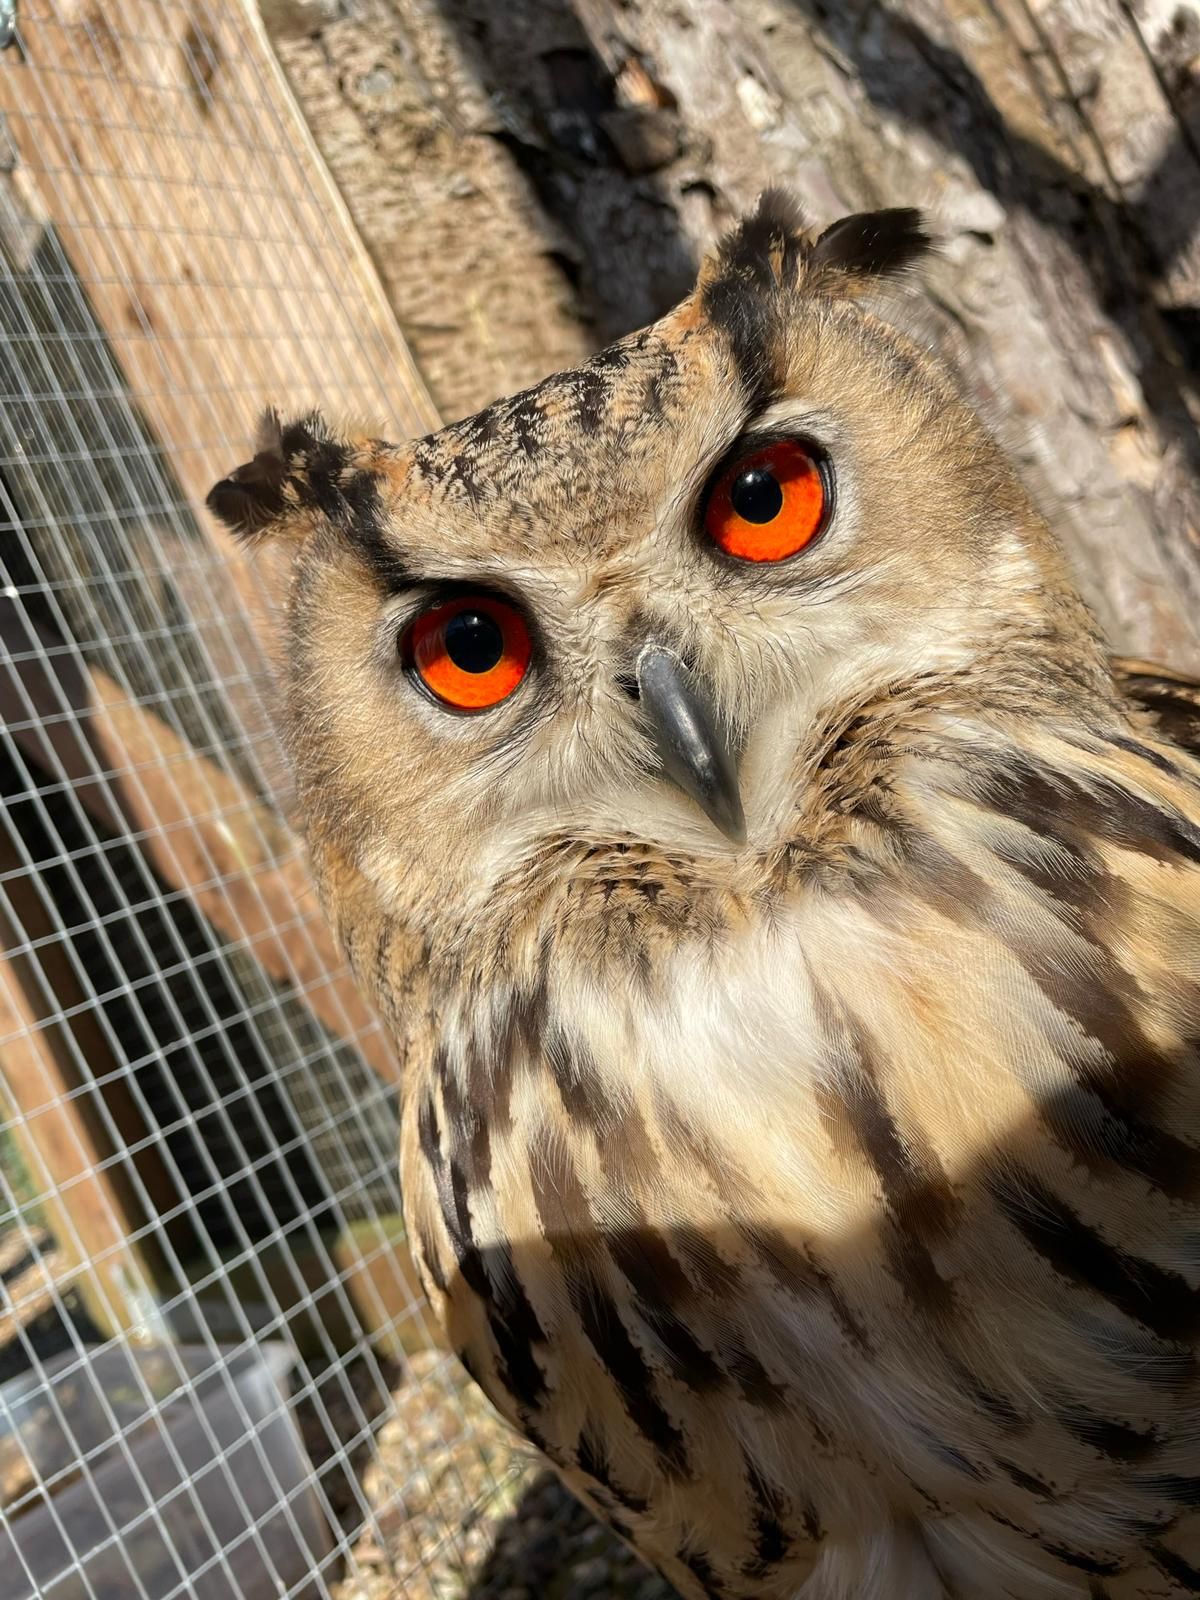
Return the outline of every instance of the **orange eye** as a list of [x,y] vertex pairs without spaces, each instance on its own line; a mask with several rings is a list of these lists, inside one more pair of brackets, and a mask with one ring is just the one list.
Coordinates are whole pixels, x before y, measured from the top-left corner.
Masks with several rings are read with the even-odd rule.
[[430,693],[445,705],[463,711],[478,711],[497,705],[515,690],[527,672],[532,652],[529,630],[519,611],[509,603],[487,595],[472,594],[454,598],[419,615],[406,631],[403,648],[412,668]]
[[791,557],[807,546],[822,531],[828,511],[828,494],[825,477],[817,460],[804,446],[792,440],[782,440],[741,457],[726,470],[713,487],[705,507],[705,527],[710,538],[729,555],[753,562],[775,562]]

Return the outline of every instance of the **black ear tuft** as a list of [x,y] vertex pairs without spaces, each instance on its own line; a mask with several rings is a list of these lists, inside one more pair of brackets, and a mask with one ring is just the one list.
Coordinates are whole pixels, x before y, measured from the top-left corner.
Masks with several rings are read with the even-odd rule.
[[922,213],[914,208],[892,208],[848,216],[835,223],[820,236],[813,250],[813,264],[860,276],[890,276],[900,274],[934,251],[934,241],[926,230]]
[[745,277],[763,287],[770,287],[783,281],[786,276],[794,276],[798,254],[804,246],[804,219],[798,202],[792,194],[780,188],[768,188],[761,195],[754,211],[722,240],[718,249],[718,274]]
[[256,454],[251,461],[239,467],[213,487],[206,499],[207,508],[240,538],[250,542],[260,538],[285,509],[284,487],[296,457],[309,450],[328,433],[319,414],[314,413],[285,426],[274,409],[268,409],[261,419],[255,438]]

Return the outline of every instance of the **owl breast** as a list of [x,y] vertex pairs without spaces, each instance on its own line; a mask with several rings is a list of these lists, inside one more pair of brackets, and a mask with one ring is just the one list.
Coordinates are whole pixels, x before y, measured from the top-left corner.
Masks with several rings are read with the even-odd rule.
[[1167,962],[1193,982],[1200,973],[1200,935],[1189,917],[1168,915],[1145,856],[1093,842],[1112,880],[1107,897],[1073,878],[1059,843],[941,787],[899,870],[864,870],[838,893],[800,893],[688,942],[614,986],[577,961],[551,959],[528,985],[477,990],[446,1018],[428,1079],[406,1115],[404,1175],[411,1228],[448,1338],[495,1402],[685,1593],[769,1596],[939,1594],[967,1573],[971,1595],[1092,1594],[1097,1562],[1128,1568],[1131,1524],[1160,1516],[1163,1482],[1195,1483],[1194,1446],[1166,1427],[1181,1393],[1196,1381],[1190,1343],[1200,1322],[1192,1269],[1200,1175],[1192,1143],[1195,1087],[1169,1047],[1192,1000],[1159,980]]

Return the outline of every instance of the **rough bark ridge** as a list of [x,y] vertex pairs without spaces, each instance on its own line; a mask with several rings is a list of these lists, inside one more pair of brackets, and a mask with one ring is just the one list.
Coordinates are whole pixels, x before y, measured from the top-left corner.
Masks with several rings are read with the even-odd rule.
[[768,181],[789,184],[817,223],[849,210],[908,202],[928,207],[947,244],[929,282],[932,332],[967,373],[1066,542],[1083,584],[1118,647],[1200,667],[1200,12],[1166,0],[673,0],[263,0],[284,66],[378,265],[406,333],[446,415],[458,415],[660,312],[686,288],[699,253]]

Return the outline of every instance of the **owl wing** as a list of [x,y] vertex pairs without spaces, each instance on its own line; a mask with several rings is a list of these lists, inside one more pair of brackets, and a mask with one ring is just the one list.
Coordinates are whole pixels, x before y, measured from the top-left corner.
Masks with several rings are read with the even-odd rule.
[[1149,714],[1157,731],[1164,737],[1195,754],[1200,755],[1200,679],[1160,664],[1135,658],[1112,657],[1111,665],[1116,683],[1137,708]]

